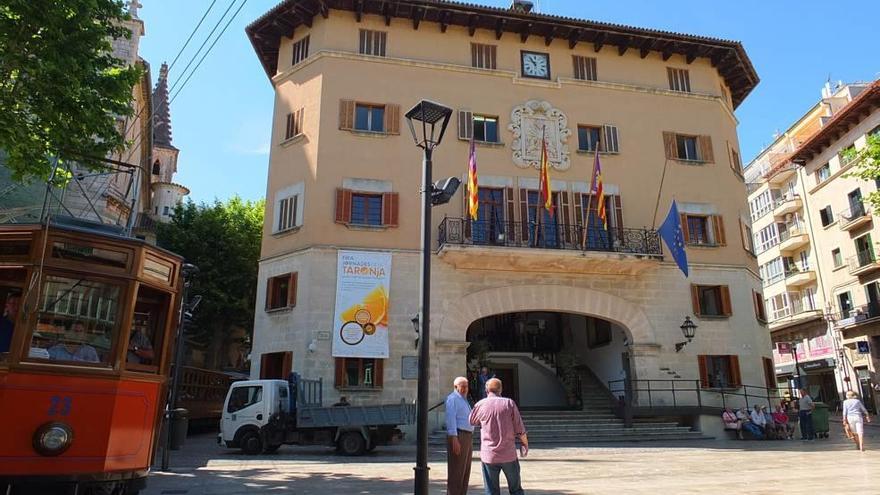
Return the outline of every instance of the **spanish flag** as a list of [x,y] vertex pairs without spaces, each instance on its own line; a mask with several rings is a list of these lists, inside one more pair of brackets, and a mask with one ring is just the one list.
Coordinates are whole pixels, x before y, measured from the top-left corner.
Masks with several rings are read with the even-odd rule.
[[603,228],[607,231],[607,214],[605,206],[605,199],[602,175],[598,149],[596,149],[593,173],[590,192],[596,202],[597,216],[602,223]]
[[552,200],[552,193],[549,172],[549,160],[546,142],[542,131],[542,142],[541,155],[540,174],[539,193],[540,197],[539,202],[549,213],[552,218],[554,212],[554,208]]
[[470,142],[470,146],[468,162],[468,176],[467,183],[468,205],[468,213],[473,222],[478,220],[478,210],[479,206],[478,191],[477,166],[475,152],[475,143],[473,137]]

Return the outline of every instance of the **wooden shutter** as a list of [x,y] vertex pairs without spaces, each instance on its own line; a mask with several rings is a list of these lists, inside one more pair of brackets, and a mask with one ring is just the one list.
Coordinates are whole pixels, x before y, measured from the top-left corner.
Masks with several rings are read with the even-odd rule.
[[747,241],[746,243],[745,225],[741,217],[738,219],[739,225],[739,229],[741,241],[743,249],[749,252],[749,249]]
[[563,226],[563,242],[567,245],[572,243],[573,228],[572,226],[570,208],[569,199],[569,195],[567,191],[561,191],[557,193],[558,195],[558,205],[562,213],[561,218]]
[[680,213],[680,222],[682,230],[683,239],[685,244],[690,244],[691,242],[689,234],[689,229],[687,219],[687,214],[683,213]]
[[464,140],[470,140],[473,135],[473,113],[467,110],[458,110],[458,138]]
[[290,274],[289,283],[287,307],[295,307],[297,299],[298,279],[298,272],[294,272]]
[[691,283],[692,310],[693,310],[695,316],[700,316],[701,314],[700,295],[699,286]]
[[732,316],[732,310],[730,297],[729,286],[723,285],[719,287],[721,303],[721,309],[722,315],[727,316]]
[[346,386],[345,381],[345,358],[335,358],[335,379],[334,383],[336,388],[340,388]]
[[613,205],[616,225],[618,233],[618,237],[622,242],[624,231],[623,217],[622,208],[622,197],[618,194],[613,196]]
[[708,370],[707,355],[698,355],[698,362],[700,378],[700,383],[702,388],[709,388],[709,375]]
[[714,155],[711,138],[710,136],[700,135],[702,136],[698,136],[698,143],[700,151],[700,160],[704,162],[710,163],[714,163]]
[[602,126],[604,136],[603,137],[603,142],[602,147],[604,152],[611,153],[619,153],[618,130],[616,126],[608,124]]
[[761,322],[766,322],[766,314],[764,306],[763,295],[759,292],[752,290],[753,298],[753,302],[755,310],[756,319],[757,319]]
[[728,356],[729,360],[729,369],[730,371],[729,382],[738,388],[742,386],[742,383],[740,367],[737,354]]
[[384,121],[385,134],[400,135],[400,106],[396,104],[385,104]]
[[336,223],[341,223],[348,224],[351,220],[351,215],[352,193],[350,190],[338,188],[336,191],[336,208],[335,212],[336,214],[335,219]]
[[274,291],[273,278],[271,277],[267,279],[267,286],[265,302],[265,309],[271,309],[271,303],[274,297]]
[[383,210],[382,215],[382,222],[383,226],[398,227],[399,193],[387,192],[389,193],[383,193],[382,198],[382,206]]
[[766,385],[768,389],[773,389],[777,388],[776,385],[775,370],[772,358],[762,357],[762,360]]
[[292,370],[292,364],[293,358],[291,350],[283,353],[281,376],[280,379],[287,380]]
[[667,159],[678,159],[677,147],[676,140],[676,134],[672,132],[664,131],[663,133],[663,137],[666,156]]
[[514,242],[516,234],[515,231],[515,212],[516,208],[515,203],[514,190],[511,186],[505,189],[507,212],[507,218],[504,227],[505,243],[510,243]]
[[339,129],[344,130],[354,130],[355,108],[355,101],[351,100],[346,100],[340,100],[339,111]]
[[528,189],[520,188],[520,215],[521,237],[521,241],[523,245],[527,245],[529,238],[529,230],[528,197]]
[[583,200],[584,193],[573,193],[574,210],[575,220],[575,224],[583,228],[584,223]]
[[288,113],[287,116],[286,121],[285,140],[290,138],[294,135],[293,131],[294,127],[294,113]]
[[712,222],[714,231],[715,243],[722,246],[726,245],[726,237],[722,217],[721,215],[712,215]]
[[374,373],[373,381],[374,387],[383,387],[384,379],[384,359],[375,359]]

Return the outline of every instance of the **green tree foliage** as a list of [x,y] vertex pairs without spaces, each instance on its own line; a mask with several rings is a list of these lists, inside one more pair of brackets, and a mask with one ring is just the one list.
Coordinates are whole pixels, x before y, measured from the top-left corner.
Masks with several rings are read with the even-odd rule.
[[[852,149],[846,154],[848,159],[853,160],[858,160],[854,171],[849,176],[857,177],[863,180],[870,181],[874,181],[880,178],[880,130],[869,135],[867,139],[867,145],[859,151]],[[875,212],[880,211],[880,191],[874,191],[864,199],[873,206]]]
[[76,161],[92,168],[100,168],[100,162],[84,160],[82,155],[102,158],[125,144],[115,119],[131,114],[132,90],[140,75],[139,68],[129,67],[112,56],[112,39],[130,38],[131,32],[121,24],[130,18],[121,0],[3,0],[0,4],[0,147],[7,152],[6,166],[11,169],[15,180],[48,179],[56,161]]
[[237,196],[224,202],[216,201],[212,204],[196,204],[190,201],[177,207],[170,223],[158,225],[157,237],[159,245],[184,257],[186,262],[194,264],[200,269],[194,280],[189,294],[201,295],[203,299],[194,314],[194,325],[188,332],[191,339],[208,349],[207,365],[214,368],[223,364],[220,355],[228,341],[230,332],[237,327],[252,331],[254,315],[258,265],[263,223],[264,201],[245,201]]

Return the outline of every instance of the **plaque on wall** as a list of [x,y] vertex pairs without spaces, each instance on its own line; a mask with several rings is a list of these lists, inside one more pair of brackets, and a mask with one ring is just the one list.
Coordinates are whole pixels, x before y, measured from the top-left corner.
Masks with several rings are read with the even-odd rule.
[[402,356],[401,360],[401,378],[404,380],[413,380],[418,379],[418,365],[419,361],[418,356]]

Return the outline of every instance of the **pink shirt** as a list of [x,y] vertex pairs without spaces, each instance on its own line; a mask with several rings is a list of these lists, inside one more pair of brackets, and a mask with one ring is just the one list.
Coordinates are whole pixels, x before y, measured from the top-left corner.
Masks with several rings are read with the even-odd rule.
[[474,407],[469,418],[471,424],[480,426],[481,445],[480,456],[481,462],[488,464],[498,464],[516,461],[517,457],[515,439],[519,436],[526,433],[519,411],[513,400],[489,393],[487,398],[480,400]]

